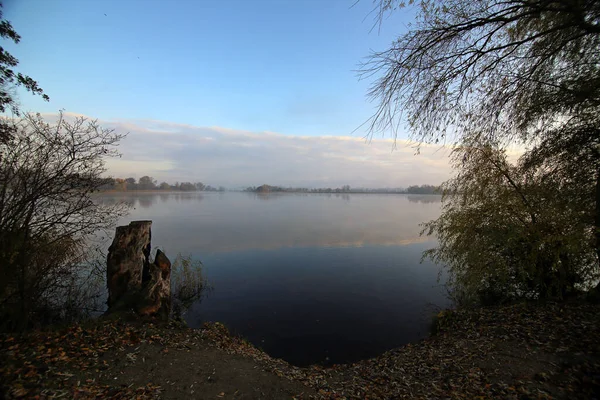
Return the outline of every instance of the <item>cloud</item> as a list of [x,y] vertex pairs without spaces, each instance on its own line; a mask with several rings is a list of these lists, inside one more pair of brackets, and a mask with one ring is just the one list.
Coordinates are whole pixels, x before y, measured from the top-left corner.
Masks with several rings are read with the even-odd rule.
[[121,133],[128,133],[119,146],[123,158],[107,160],[107,166],[111,175],[121,177],[149,175],[160,181],[196,181],[233,188],[266,183],[274,185],[316,187],[337,187],[347,184],[356,187],[404,187],[414,184],[438,184],[450,177],[449,156],[450,149],[423,145],[418,156],[413,142],[399,140],[394,148],[394,141],[386,139],[374,139],[368,142],[359,137],[337,136],[297,136],[271,132],[254,132],[217,127],[199,127],[169,122],[150,120],[122,120],[100,121],[101,126],[112,128]]

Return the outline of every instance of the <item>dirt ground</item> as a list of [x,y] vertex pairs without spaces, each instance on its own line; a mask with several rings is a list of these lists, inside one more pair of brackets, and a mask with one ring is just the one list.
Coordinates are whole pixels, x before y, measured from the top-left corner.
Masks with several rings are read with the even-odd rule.
[[170,348],[155,344],[142,344],[138,346],[131,346],[123,351],[110,351],[103,356],[112,367],[101,373],[90,372],[86,373],[86,378],[96,378],[99,384],[108,385],[123,384],[127,386],[142,387],[150,382],[161,387],[161,398],[170,399],[208,398],[255,399],[277,399],[306,398],[315,391],[301,384],[265,371],[250,358],[237,354],[223,354],[222,350],[208,346],[204,341],[181,348]]
[[0,337],[0,398],[87,398],[242,399],[332,399],[445,398],[558,399],[600,399],[600,306],[586,303],[552,304],[521,305],[443,312],[439,317],[439,333],[431,338],[393,350],[369,360],[326,368],[318,366],[299,368],[270,357],[241,338],[231,336],[222,324],[210,324],[201,329],[190,329],[174,324],[164,325],[111,319],[32,333],[19,337],[5,335]]

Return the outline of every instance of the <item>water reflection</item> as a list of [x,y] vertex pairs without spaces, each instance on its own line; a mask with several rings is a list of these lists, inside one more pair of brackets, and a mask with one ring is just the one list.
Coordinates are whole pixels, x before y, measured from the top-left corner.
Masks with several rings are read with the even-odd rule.
[[199,327],[205,321],[222,321],[235,333],[240,334],[275,357],[284,359],[296,365],[344,363],[375,356],[389,349],[426,337],[434,307],[446,307],[447,301],[443,288],[436,284],[438,268],[432,264],[419,265],[420,256],[427,244],[395,247],[333,248],[288,248],[275,251],[245,251],[206,255],[202,258],[207,267],[207,278],[215,289],[205,300],[190,311],[187,321],[190,326]]
[[153,219],[153,241],[175,252],[193,249],[203,252],[221,252],[256,249],[273,249],[291,247],[357,247],[377,245],[390,246],[424,242],[431,238],[419,236],[421,223],[439,216],[439,196],[419,196],[360,194],[291,194],[271,193],[267,194],[247,193],[173,193],[169,194],[113,194],[102,197],[103,201],[132,201],[135,207],[123,222],[139,219]]
[[163,193],[165,194],[159,194],[160,200],[163,202],[167,202],[170,196],[168,193]]
[[96,195],[97,200],[106,204],[115,204],[119,202],[125,202],[131,205],[132,208],[149,208],[159,203],[180,202],[189,202],[187,201],[199,202],[203,200],[203,194],[199,193],[178,193],[174,192],[160,193],[129,192],[131,193],[104,193]]
[[191,326],[198,327],[205,321],[220,321],[272,355],[299,365],[341,363],[374,356],[386,350],[426,336],[431,316],[430,303],[442,307],[447,304],[443,289],[436,283],[439,267],[430,263],[419,264],[422,251],[433,246],[429,238],[420,236],[420,223],[436,218],[440,212],[439,196],[410,196],[390,194],[190,193],[114,194],[102,196],[99,201],[130,201],[136,206],[121,224],[140,219],[153,219],[152,243],[174,258],[178,253],[193,255],[194,259],[202,261],[208,282],[214,289],[206,299],[195,304],[185,318]]
[[416,203],[441,203],[441,196],[439,195],[408,195],[406,196],[409,202]]
[[142,197],[138,197],[137,199],[137,203],[140,207],[144,208],[148,208],[152,206],[154,202],[153,199],[156,196],[144,196]]

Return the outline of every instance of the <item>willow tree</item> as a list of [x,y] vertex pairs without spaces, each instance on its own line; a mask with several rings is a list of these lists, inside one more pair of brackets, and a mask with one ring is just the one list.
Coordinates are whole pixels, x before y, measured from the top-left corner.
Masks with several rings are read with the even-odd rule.
[[448,268],[450,292],[458,304],[481,303],[493,303],[518,299],[563,298],[579,292],[600,277],[594,250],[594,237],[588,211],[589,203],[579,201],[586,191],[584,184],[569,168],[546,158],[542,166],[533,157],[522,157],[517,163],[509,163],[505,151],[491,144],[483,146],[478,142],[467,142],[453,150],[453,162],[457,167],[457,174],[443,185],[443,209],[440,218],[425,224],[424,233],[438,235],[439,247],[426,251],[425,255]]
[[[371,132],[397,133],[405,121],[413,137],[419,141],[462,143],[453,162],[458,177],[447,184],[454,188],[453,198],[446,197],[447,205],[440,219],[429,224],[430,232],[440,235],[439,255],[454,266],[467,261],[473,269],[487,263],[484,258],[475,261],[469,248],[460,246],[461,235],[457,228],[473,233],[472,227],[462,221],[482,217],[477,213],[488,212],[487,222],[481,222],[478,228],[499,232],[503,229],[502,209],[517,206],[511,201],[527,198],[527,203],[520,203],[521,211],[541,212],[532,205],[546,203],[565,225],[582,227],[577,234],[584,234],[580,256],[587,259],[589,249],[596,249],[595,264],[597,270],[600,259],[600,2],[592,0],[477,0],[466,2],[459,0],[424,0],[408,4],[417,8],[416,22],[385,51],[374,53],[362,67],[362,76],[375,78],[368,95],[379,105],[370,122]],[[507,184],[508,176],[502,175],[503,183],[496,188],[469,182],[465,171],[496,176],[494,162],[478,163],[483,172],[471,168],[478,154],[490,147],[499,151],[509,143],[518,143],[528,150],[510,175],[513,182],[535,182],[535,185]],[[386,14],[406,5],[396,0],[375,1],[382,23]],[[495,253],[499,257],[521,273],[526,266],[505,253]],[[524,257],[535,253],[535,238],[525,235],[531,242],[521,249]],[[495,241],[512,249],[514,237],[497,235]],[[551,193],[557,193],[571,202],[547,201]],[[552,230],[539,228],[539,220],[534,229],[537,235],[552,235]],[[500,279],[508,267],[495,269],[486,269]],[[554,245],[564,244],[566,253],[573,254],[563,239]],[[561,266],[558,262],[552,265],[550,276]],[[528,187],[527,196],[519,192],[518,187]],[[487,181],[487,177],[474,175],[472,179]],[[481,275],[470,282],[479,282],[481,290]]]
[[[396,132],[405,114],[415,139],[435,142],[445,139],[449,131],[456,132],[458,137],[474,133],[494,139],[534,139],[540,127],[555,123],[558,118],[598,110],[600,103],[600,3],[592,0],[567,0],[558,2],[545,0],[422,0],[415,5],[418,9],[416,20],[409,31],[402,35],[386,51],[374,53],[362,67],[362,76],[376,76],[368,94],[379,106],[370,123],[371,131]],[[379,0],[380,18],[403,3],[395,0]]]

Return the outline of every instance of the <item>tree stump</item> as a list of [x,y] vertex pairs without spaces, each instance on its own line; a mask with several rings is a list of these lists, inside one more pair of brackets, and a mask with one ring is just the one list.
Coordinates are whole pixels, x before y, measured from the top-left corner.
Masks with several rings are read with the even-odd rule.
[[114,239],[109,249],[107,260],[107,285],[109,294],[107,303],[108,307],[107,313],[122,311],[134,310],[137,314],[145,316],[157,316],[164,319],[168,319],[170,313],[171,303],[170,283],[171,263],[165,254],[158,249],[154,263],[150,263],[151,243],[151,227],[152,221],[133,221],[129,225],[117,227]]

